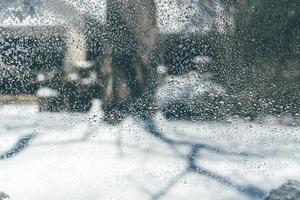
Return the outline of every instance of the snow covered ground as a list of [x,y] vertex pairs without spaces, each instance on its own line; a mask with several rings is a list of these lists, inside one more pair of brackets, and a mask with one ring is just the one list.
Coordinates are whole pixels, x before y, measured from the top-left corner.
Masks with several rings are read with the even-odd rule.
[[[290,127],[278,125],[273,120],[266,120],[262,123],[250,122],[237,119],[233,120],[229,123],[223,122],[200,122],[166,121],[159,112],[154,118],[145,122],[138,119],[128,118],[118,126],[111,126],[102,122],[102,113],[98,112],[99,106],[96,102],[91,112],[86,114],[54,113],[38,113],[37,105],[0,105],[0,112],[0,169],[0,190],[8,194],[11,200],[69,200],[109,200],[138,200],[157,199],[180,200],[184,199],[195,200],[232,200],[261,199],[269,189],[277,187],[288,179],[300,180],[300,127]],[[14,146],[21,139],[25,139],[19,143],[20,151],[14,151]],[[30,142],[26,147],[26,138]]]

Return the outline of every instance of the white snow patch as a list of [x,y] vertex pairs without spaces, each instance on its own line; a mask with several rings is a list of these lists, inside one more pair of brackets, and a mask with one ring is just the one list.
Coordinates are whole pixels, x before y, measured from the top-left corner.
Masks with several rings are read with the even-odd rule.
[[[31,200],[90,199],[124,199],[133,200],[150,199],[152,194],[159,194],[173,180],[184,171],[187,165],[187,159],[179,155],[185,155],[190,151],[190,147],[181,147],[175,148],[148,133],[143,126],[143,122],[128,117],[119,126],[110,126],[102,122],[102,113],[99,109],[101,105],[99,100],[94,100],[93,109],[87,114],[53,113],[38,113],[36,106],[12,105],[0,107],[0,154],[9,148],[23,135],[34,132],[36,136],[25,150],[8,160],[0,160],[0,182],[1,190],[8,194],[12,200]],[[261,156],[249,156],[224,154],[206,149],[200,150],[197,159],[197,165],[212,172],[231,179],[234,183],[242,185],[253,185],[266,190],[276,187],[281,184],[287,179],[291,178],[300,180],[300,151],[299,146],[300,138],[300,127],[286,127],[267,122],[260,124],[237,119],[231,123],[219,122],[171,122],[164,119],[159,112],[154,120],[157,124],[157,129],[167,137],[181,141],[189,141],[199,143],[232,152],[242,152],[246,151]],[[182,199],[200,199],[207,200],[216,199],[220,200],[233,199],[241,200],[252,199],[238,192],[232,187],[206,176],[190,172],[181,177],[162,195],[161,199],[177,200]]]
[[44,87],[46,88],[41,88],[37,91],[37,95],[40,97],[55,97],[59,95],[58,91],[54,89],[48,88]]
[[159,105],[162,105],[170,101],[176,101],[180,100],[183,101],[187,101],[196,96],[206,92],[220,93],[224,93],[225,91],[221,86],[209,80],[209,74],[200,74],[194,71],[192,71],[182,76],[167,76],[162,85],[158,90],[156,94],[157,100]]

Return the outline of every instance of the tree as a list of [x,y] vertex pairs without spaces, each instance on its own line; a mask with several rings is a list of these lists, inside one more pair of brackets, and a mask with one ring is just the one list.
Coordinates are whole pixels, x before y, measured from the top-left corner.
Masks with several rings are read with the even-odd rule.
[[104,83],[104,96],[103,109],[105,113],[105,118],[108,122],[113,123],[119,122],[123,118],[130,112],[140,116],[145,117],[149,114],[154,97],[154,93],[156,85],[155,58],[155,50],[157,34],[156,23],[156,10],[154,1],[132,1],[123,2],[116,0],[107,1],[107,43],[104,49],[102,64]]
[[228,91],[243,98],[246,96],[251,96],[255,99],[254,103],[264,104],[268,113],[279,114],[285,112],[294,113],[299,112],[300,102],[299,103],[300,92],[299,85],[300,41],[299,37],[300,33],[300,3],[296,0],[254,0],[232,1],[223,0],[224,5],[234,6],[235,10],[234,20],[235,24],[234,35],[218,43],[224,49],[229,46],[233,49],[228,55],[223,53],[221,62],[218,66],[218,70],[214,70],[215,80],[224,85]]

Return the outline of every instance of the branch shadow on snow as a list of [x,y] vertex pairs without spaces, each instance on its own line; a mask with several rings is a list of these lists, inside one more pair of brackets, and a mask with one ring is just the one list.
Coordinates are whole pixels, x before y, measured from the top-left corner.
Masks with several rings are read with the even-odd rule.
[[187,166],[183,172],[182,172],[173,179],[162,189],[156,193],[150,193],[152,199],[156,200],[161,198],[168,193],[173,186],[182,178],[186,175],[190,173],[196,174],[210,178],[237,191],[242,194],[252,199],[263,199],[267,192],[263,190],[258,187],[251,185],[243,185],[236,183],[229,178],[213,172],[204,168],[200,166],[197,162],[200,158],[200,153],[202,150],[206,150],[217,153],[223,155],[233,155],[247,157],[259,157],[259,155],[245,152],[230,152],[219,148],[204,144],[200,143],[171,139],[166,136],[158,129],[156,124],[153,118],[148,118],[150,119],[145,120],[145,128],[148,133],[162,142],[168,144],[177,154],[176,149],[177,147],[182,146],[190,147],[190,151],[186,154],[180,156],[185,159]]
[[[263,199],[267,192],[258,187],[251,185],[242,185],[235,182],[228,177],[223,176],[214,172],[204,168],[200,165],[198,161],[201,160],[200,153],[204,150],[216,153],[220,155],[228,155],[246,157],[261,157],[261,155],[245,152],[234,152],[225,150],[218,147],[213,146],[202,143],[193,142],[184,140],[178,140],[167,137],[166,135],[159,130],[157,124],[153,118],[149,118],[144,121],[144,129],[153,137],[157,139],[161,142],[168,145],[177,157],[185,160],[186,164],[186,168],[179,174],[168,183],[160,190],[155,193],[147,191],[153,200],[156,200],[161,198],[165,195],[177,184],[179,180],[183,178],[189,174],[195,174],[201,176],[207,177],[232,189],[237,191],[242,194],[252,199]],[[19,139],[13,147],[0,155],[0,160],[3,160],[11,158],[17,155],[23,151],[30,146],[30,142],[36,135],[32,133],[24,136]],[[83,138],[79,139],[57,142],[48,142],[36,144],[32,144],[33,146],[56,145],[64,145],[72,143],[85,142],[91,142],[87,140],[87,139],[91,133],[85,133]],[[113,141],[110,145],[115,145],[119,148],[122,153],[122,145],[127,146],[127,144],[121,142],[122,138],[117,138],[115,144]],[[179,147],[189,147],[189,153],[183,153],[179,151]],[[136,148],[135,146],[130,148]],[[102,141],[101,143],[106,142]]]
[[0,160],[4,160],[10,158],[11,158],[17,155],[27,148],[29,145],[30,141],[34,138],[34,134],[28,134],[26,135],[21,137],[12,148],[6,151],[1,154],[0,155]]

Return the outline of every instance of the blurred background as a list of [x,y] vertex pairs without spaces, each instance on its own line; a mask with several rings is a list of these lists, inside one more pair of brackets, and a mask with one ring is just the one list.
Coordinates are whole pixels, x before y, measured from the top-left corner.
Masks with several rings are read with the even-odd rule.
[[180,200],[184,199],[223,200],[270,200],[268,191],[286,182],[281,188],[283,192],[269,192],[275,195],[274,199],[299,199],[300,121],[300,0],[0,0],[0,199],[9,198],[19,200],[61,199],[96,200],[102,199],[155,200],[161,199]]
[[[51,2],[39,0],[3,0],[0,4],[1,13],[0,18],[0,83],[1,103],[13,103],[17,100],[33,101],[39,103],[39,111],[48,111],[87,112],[90,108],[92,99],[97,98],[111,103],[104,108],[109,110],[117,108],[125,113],[133,113],[130,105],[138,99],[145,105],[144,110],[153,104],[136,94],[145,93],[141,96],[152,96],[156,109],[162,110],[168,119],[207,120],[223,119],[229,116],[237,116],[254,119],[268,115],[299,117],[300,73],[299,61],[300,9],[297,0],[276,1],[266,0],[247,1],[207,0],[206,1],[184,0],[175,1],[155,0],[156,10],[152,9],[150,4],[142,5],[150,13],[146,17],[133,9],[138,7],[138,2],[133,2],[131,7],[120,6],[118,1],[90,0],[81,1],[71,0],[67,1],[59,0]],[[149,72],[137,64],[149,49],[149,42],[156,47],[150,51],[157,56],[150,60],[152,70],[149,78],[143,76]],[[132,8],[134,17],[155,18],[151,21],[133,20],[127,14]],[[154,42],[142,31],[155,30]],[[107,67],[108,54],[113,59],[110,71]],[[108,87],[113,87],[112,97],[108,97]],[[113,81],[112,86],[108,85],[110,77]],[[155,91],[144,90],[153,86]],[[118,91],[125,91],[122,98]],[[139,81],[139,74],[144,82]],[[122,88],[118,85],[127,85]]]

